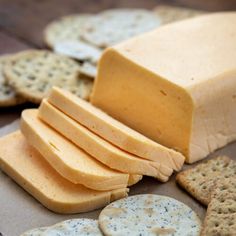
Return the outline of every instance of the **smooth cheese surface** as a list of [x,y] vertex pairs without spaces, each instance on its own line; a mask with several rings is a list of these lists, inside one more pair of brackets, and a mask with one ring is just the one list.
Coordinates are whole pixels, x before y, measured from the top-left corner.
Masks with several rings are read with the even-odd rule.
[[[38,118],[38,111],[35,109],[31,109],[22,111],[21,126],[21,130],[30,144],[38,150],[41,154],[51,165],[56,170],[65,178],[74,183],[78,183],[95,190],[109,190],[121,188],[127,186],[129,177],[128,174],[123,173],[113,170],[99,162],[91,156],[72,143],[47,125]],[[56,115],[52,119],[57,120]]]
[[89,103],[81,99],[66,91],[59,88],[53,88],[53,89],[48,99],[48,101],[68,115],[95,133],[107,140],[113,144],[126,151],[136,155],[142,158],[150,160],[161,163],[175,170],[180,170],[183,164],[184,160],[184,156],[180,153],[173,150],[165,147],[149,139],[113,118],[102,111],[98,109]]
[[0,168],[24,189],[32,195],[47,208],[55,212],[68,214],[71,213],[77,213],[90,211],[104,206],[117,199],[127,196],[127,189],[119,189],[112,191],[108,191],[104,192],[92,190],[78,184],[74,184],[60,176],[33,147],[29,146],[26,140],[19,130],[0,139]]
[[[79,147],[80,147],[96,159],[113,169],[118,170],[125,173],[131,174],[146,175],[150,176],[155,177],[161,181],[167,181],[169,177],[172,173],[173,169],[160,163],[146,160],[140,158],[123,151],[106,141],[66,115],[62,112],[53,106],[45,100],[44,100],[39,109],[39,116],[41,119],[74,143]],[[140,179],[140,176],[134,176],[130,178],[129,184],[135,183],[135,179]]]
[[162,144],[180,151],[187,157],[186,161],[191,163],[203,158],[215,150],[236,139],[236,127],[234,123],[236,116],[236,88],[236,29],[235,25],[236,19],[236,13],[216,13],[178,22],[161,27],[156,30],[134,38],[106,50],[100,61],[98,74],[91,99],[92,103],[120,121],[150,138]]

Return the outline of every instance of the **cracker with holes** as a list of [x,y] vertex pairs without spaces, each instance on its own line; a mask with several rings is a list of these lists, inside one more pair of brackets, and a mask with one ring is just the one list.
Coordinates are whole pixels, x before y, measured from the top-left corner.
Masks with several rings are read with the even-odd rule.
[[64,221],[51,226],[45,227],[36,228],[28,231],[22,234],[21,236],[37,236],[41,235],[60,236],[76,235],[85,236],[102,236],[102,234],[98,227],[98,223],[97,220],[95,220],[82,218],[80,219],[73,219]]
[[53,86],[56,86],[67,89],[83,99],[88,99],[91,91],[92,85],[92,81],[84,77],[82,79],[79,75],[79,71],[80,67],[78,63],[71,59],[61,55],[55,54],[45,50],[28,50],[17,54],[13,59],[11,64],[7,64],[4,69],[4,73],[8,82],[15,90],[19,94],[23,97],[32,102],[36,103],[40,103],[43,98],[47,96]]
[[137,35],[151,30],[157,27],[161,24],[159,17],[155,14],[150,11],[141,9],[115,9],[113,10],[108,10],[101,13],[96,16],[89,18],[83,27],[83,32],[81,36],[84,40],[98,47],[105,48],[121,42],[132,37]]
[[44,39],[46,43],[50,48],[54,48],[56,43],[64,41],[70,41],[81,42],[81,38],[82,30],[84,23],[93,15],[85,14],[74,14],[76,15],[71,15],[64,17],[61,18],[50,23],[46,28],[44,34]]
[[202,228],[201,236],[230,235],[235,235],[236,231],[236,180],[235,176],[228,178],[219,180],[216,185],[211,195],[211,200],[208,206],[206,217],[204,221],[203,230]]
[[211,192],[215,185],[217,180],[227,178],[234,176],[236,179],[236,162],[232,160],[226,156],[222,156],[215,158],[198,165],[197,166],[181,172],[177,175],[176,179],[177,183],[193,196],[195,198],[205,205],[208,205],[210,201]]
[[55,52],[78,60],[82,62],[86,61],[92,64],[96,65],[98,62],[101,56],[102,52],[102,50],[86,43],[81,41],[74,41],[70,40],[66,41],[56,42],[54,49]]
[[97,73],[97,67],[93,64],[89,62],[85,62],[81,65],[80,69],[80,73],[86,76],[94,79],[96,77]]
[[3,69],[4,67],[7,63],[11,63],[11,60],[12,56],[8,55],[2,55],[4,56],[0,56],[0,107],[14,106],[15,105],[21,104],[25,102],[25,99],[22,97],[16,94],[16,93],[13,88],[9,86],[3,73]]
[[184,204],[174,199],[169,197],[151,194],[144,194],[142,195],[137,195],[113,202],[102,210],[99,216],[99,227],[105,235],[141,235],[145,236],[168,235],[183,236],[188,235],[195,236],[199,235],[201,227],[201,222],[193,210]]
[[166,5],[159,5],[161,6],[157,6],[154,10],[154,14],[155,13],[160,17],[162,24],[164,24],[181,20],[194,17],[199,16],[207,12],[203,11],[192,9],[182,7],[178,7]]

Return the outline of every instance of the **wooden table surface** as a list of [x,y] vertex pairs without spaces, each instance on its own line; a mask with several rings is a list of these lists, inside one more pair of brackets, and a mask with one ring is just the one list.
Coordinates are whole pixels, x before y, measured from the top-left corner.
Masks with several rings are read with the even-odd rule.
[[[42,33],[44,28],[47,23],[56,18],[61,16],[79,12],[98,12],[107,8],[126,7],[135,7],[151,9],[159,4],[169,4],[183,6],[212,11],[221,10],[236,10],[236,0],[177,0],[128,0],[130,1],[122,0],[117,1],[115,0],[42,0],[38,1],[34,0],[0,0],[0,54],[15,52],[28,48],[44,48],[43,37]],[[30,105],[28,104],[23,106],[10,108],[6,109],[0,108],[0,127],[4,126],[20,116],[21,110]]]

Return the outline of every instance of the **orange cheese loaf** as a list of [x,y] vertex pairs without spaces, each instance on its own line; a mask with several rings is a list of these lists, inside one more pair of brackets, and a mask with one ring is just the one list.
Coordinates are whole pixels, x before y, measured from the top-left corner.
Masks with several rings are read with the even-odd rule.
[[[21,130],[27,140],[50,164],[54,169],[60,173],[63,177],[76,184],[78,183],[95,190],[110,190],[127,187],[129,175],[111,169],[95,159],[81,149],[76,146],[57,132],[43,122],[37,117],[38,111],[35,109],[31,109],[22,111],[21,126]],[[54,121],[58,119],[53,116]]]
[[149,139],[125,125],[114,119],[110,116],[95,107],[89,103],[83,100],[64,90],[54,87],[48,99],[48,101],[69,116],[88,128],[89,129],[106,140],[126,151],[136,155],[142,158],[150,160],[161,163],[177,171],[180,170],[184,162],[184,156],[180,153],[173,150],[165,147]]
[[40,106],[38,115],[41,119],[74,143],[99,161],[113,169],[123,172],[131,174],[147,175],[150,176],[155,177],[159,180],[164,182],[168,180],[173,171],[174,170],[160,163],[146,160],[133,155],[121,150],[100,137],[92,132],[88,129],[69,117],[46,101],[45,99]]
[[236,19],[236,12],[207,14],[206,15],[166,25],[107,49],[100,60],[98,73],[91,99],[92,103],[123,123],[152,139],[166,146],[180,151],[187,157],[186,161],[190,163],[200,160],[215,150],[236,139],[236,127],[235,123],[236,117],[236,29],[235,25]]
[[97,191],[89,189],[79,184],[74,184],[67,180],[57,173],[33,147],[29,146],[25,138],[20,131],[18,131],[1,138],[0,139],[0,167],[4,172],[29,193],[32,195],[47,208],[55,212],[67,214],[85,212],[103,207],[110,203],[110,202],[127,196],[127,189],[126,188],[109,191]]

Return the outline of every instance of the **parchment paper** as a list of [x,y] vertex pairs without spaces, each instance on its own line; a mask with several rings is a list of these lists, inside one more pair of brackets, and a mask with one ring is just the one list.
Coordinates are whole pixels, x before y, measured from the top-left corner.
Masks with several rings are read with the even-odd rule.
[[[100,210],[87,213],[70,215],[62,215],[51,212],[38,202],[6,175],[0,171],[0,231],[3,236],[18,236],[25,231],[32,228],[50,225],[66,219],[75,218],[83,218],[83,217],[96,219],[98,217]],[[204,207],[176,185],[175,180],[175,175],[173,175],[169,181],[163,184],[152,178],[146,177],[140,182],[134,186],[130,188],[130,195],[145,193],[149,193],[165,195],[172,197],[183,202],[192,208],[199,216],[203,221],[206,209]],[[232,143],[212,154],[209,158],[223,154],[227,155],[236,160],[236,143]],[[19,120],[17,120],[11,124],[0,129],[0,137],[19,128]],[[189,165],[185,165],[183,169],[191,167]]]

